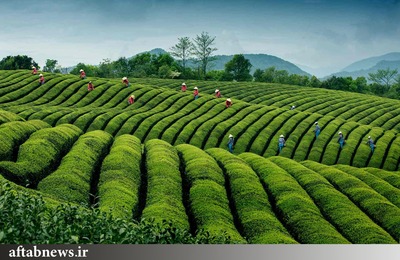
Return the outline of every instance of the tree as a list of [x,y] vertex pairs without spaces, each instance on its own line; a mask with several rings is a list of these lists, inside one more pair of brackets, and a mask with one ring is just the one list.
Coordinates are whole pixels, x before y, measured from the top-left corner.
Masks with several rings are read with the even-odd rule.
[[8,70],[27,69],[31,69],[34,65],[38,70],[39,68],[38,64],[32,59],[32,58],[25,55],[19,55],[15,56],[8,56],[4,58],[0,61],[0,69],[3,70]]
[[75,66],[76,67],[69,72],[69,73],[75,75],[79,75],[80,73],[80,69],[83,69],[85,72],[87,77],[88,76],[99,76],[98,69],[96,66],[84,64],[85,63],[79,63]]
[[379,70],[375,73],[368,73],[369,77],[369,80],[373,81],[375,83],[383,85],[387,88],[385,89],[389,89],[390,85],[395,77],[398,73],[397,69],[390,70],[392,69],[388,68],[384,70],[382,69]]
[[232,75],[232,78],[237,81],[251,81],[252,79],[250,72],[252,65],[249,60],[245,58],[243,54],[235,54],[233,58],[228,62],[225,65],[225,72]]
[[183,38],[178,38],[178,43],[174,46],[169,49],[171,50],[170,54],[174,57],[178,58],[182,63],[183,72],[185,72],[186,68],[186,62],[189,57],[190,59],[191,52],[193,48],[193,44],[188,37],[181,37]]
[[44,68],[43,67],[43,71],[48,72],[54,72],[54,71],[56,67],[58,62],[57,60],[47,59],[46,62],[46,64]]
[[215,37],[211,37],[207,32],[202,32],[200,36],[198,34],[195,39],[193,39],[194,43],[193,46],[193,50],[192,54],[196,56],[197,60],[200,64],[200,68],[203,75],[206,75],[207,71],[207,67],[211,61],[215,60],[215,58],[211,55],[218,49],[211,47],[214,45]]

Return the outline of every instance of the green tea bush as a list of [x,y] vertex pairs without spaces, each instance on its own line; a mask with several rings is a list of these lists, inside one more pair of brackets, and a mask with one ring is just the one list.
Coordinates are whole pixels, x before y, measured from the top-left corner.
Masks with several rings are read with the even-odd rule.
[[314,203],[313,200],[294,178],[284,170],[269,160],[260,156],[250,153],[244,153],[239,156],[250,165],[259,176],[261,181],[266,189],[271,193],[273,200],[281,218],[285,220],[285,225],[296,239],[302,243],[311,244],[343,244],[350,243],[336,229],[336,228],[325,219],[319,209]]
[[225,181],[223,173],[219,166],[212,157],[202,150],[196,147],[186,144],[176,146],[184,166],[184,177],[188,180],[190,207],[196,222],[197,229],[203,229],[211,234],[219,235],[225,232],[231,238],[233,242],[242,243],[246,243],[236,229],[234,224],[234,220],[229,207],[229,203],[225,187]]
[[67,153],[74,143],[82,133],[78,128],[72,125],[61,125],[53,128],[45,128],[37,131],[30,135],[29,139],[20,146],[16,162],[0,162],[0,170],[4,177],[17,183],[23,185],[27,185],[35,187],[40,180],[44,178],[57,166],[63,155]]
[[92,186],[91,185],[97,184],[95,180],[98,179],[98,171],[103,158],[105,157],[113,141],[112,136],[105,132],[99,130],[90,132],[89,132],[79,137],[79,138],[72,148],[62,160],[60,165],[57,170],[41,181],[38,186],[38,190],[50,195],[57,199],[84,205],[88,205],[91,197],[95,196],[97,194],[90,194]]
[[16,121],[5,123],[0,126],[0,161],[12,161],[14,156],[18,150],[19,146],[28,139],[30,135],[36,131],[41,129],[50,127],[50,125],[42,121],[36,120],[32,120],[26,122]]
[[68,204],[63,204],[59,205],[55,208],[49,208],[40,196],[32,196],[28,193],[15,190],[7,184],[0,186],[0,207],[2,214],[0,214],[0,243],[3,244],[222,244],[231,242],[228,236],[214,236],[207,232],[202,230],[198,232],[197,236],[193,236],[186,230],[178,229],[170,222],[165,221],[157,222],[151,219],[138,222],[131,222],[119,218],[115,218],[97,209],[92,208],[90,209]]
[[268,197],[262,186],[256,173],[241,159],[231,154],[227,151],[219,148],[214,148],[206,150],[223,168],[227,177],[227,186],[229,186],[231,199],[233,200],[233,206],[237,213],[238,219],[243,230],[243,234],[249,243],[256,244],[297,243],[277,218],[269,202]]
[[0,109],[0,124],[7,123],[5,122],[18,121],[26,121],[23,118],[13,113]]
[[317,172],[323,176],[336,187],[340,191],[353,201],[361,209],[370,216],[370,218],[391,234],[396,241],[400,241],[400,209],[359,179],[338,169],[320,164],[318,164],[307,162],[307,167]]
[[101,169],[98,187],[99,201],[99,209],[106,212],[110,212],[115,217],[130,220],[138,214],[139,196],[139,189],[141,181],[141,144],[139,139],[130,135],[123,135],[116,138],[110,152],[103,161]]
[[182,181],[181,174],[179,170],[180,162],[176,149],[166,142],[161,140],[154,139],[146,142],[144,148],[146,159],[147,181],[147,191],[146,204],[142,214],[142,218],[149,219],[154,218],[158,221],[166,220],[173,222],[176,227],[180,229],[189,230],[188,216],[186,214],[182,199]]

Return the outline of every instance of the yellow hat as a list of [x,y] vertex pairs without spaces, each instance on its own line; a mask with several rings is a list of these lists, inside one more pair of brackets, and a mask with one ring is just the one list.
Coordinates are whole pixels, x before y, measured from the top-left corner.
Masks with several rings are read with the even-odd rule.
[[284,138],[284,135],[280,135],[281,138]]
[[229,134],[229,138],[233,137],[233,135],[231,134]]
[[196,90],[199,88],[195,87],[193,88]]
[[181,84],[186,86],[186,84],[184,83]]
[[216,88],[215,93],[219,92],[219,89],[217,89]]
[[229,102],[231,102],[231,99],[229,98],[226,100]]
[[80,72],[83,72],[83,69],[80,69]]
[[40,77],[44,75],[42,74],[39,75]]
[[132,95],[129,97],[136,98],[134,97],[136,96]]
[[126,80],[127,78],[128,77],[123,77],[122,80]]

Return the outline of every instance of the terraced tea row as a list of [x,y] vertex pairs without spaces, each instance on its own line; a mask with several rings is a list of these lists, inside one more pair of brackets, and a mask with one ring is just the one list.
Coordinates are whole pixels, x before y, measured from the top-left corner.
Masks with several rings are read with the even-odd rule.
[[[15,122],[4,123],[0,129],[10,128],[17,129],[26,127],[26,132],[19,130],[21,138],[13,135],[12,141],[19,149],[16,157],[2,157],[0,163],[1,183],[4,177],[24,187],[28,181],[32,194],[42,194],[53,201],[67,202],[89,206],[98,206],[100,210],[124,219],[154,218],[158,221],[172,221],[176,227],[194,233],[201,229],[216,235],[223,233],[237,243],[306,243],[310,244],[325,243],[398,243],[400,238],[399,228],[400,224],[400,173],[370,168],[358,168],[342,165],[328,166],[311,161],[298,162],[282,157],[264,158],[252,153],[242,153],[238,157],[221,148],[214,148],[204,151],[187,143],[173,146],[162,140],[153,139],[142,144],[136,136],[122,135],[114,138],[109,133],[99,130],[84,133],[75,126],[66,124],[53,127],[39,121]],[[5,154],[13,154],[14,147],[7,146]],[[34,166],[41,160],[40,167]],[[30,168],[22,166],[32,164]]]

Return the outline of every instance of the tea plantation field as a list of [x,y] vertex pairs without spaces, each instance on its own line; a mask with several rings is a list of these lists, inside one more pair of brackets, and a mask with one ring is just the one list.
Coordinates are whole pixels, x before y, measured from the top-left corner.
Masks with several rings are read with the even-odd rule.
[[[363,95],[271,84],[237,83],[186,82],[190,90],[184,93],[179,91],[181,82],[176,80],[134,79],[131,87],[124,87],[119,80],[94,78],[82,80],[76,76],[45,73],[46,83],[39,87],[36,77],[25,71],[0,71],[0,184],[9,183],[14,189],[29,192],[33,197],[41,195],[49,206],[68,203],[86,208],[94,207],[111,216],[128,221],[153,218],[156,222],[171,221],[175,228],[195,234],[202,229],[212,235],[229,237],[231,243],[272,244],[280,243],[297,244],[365,244],[378,243],[391,244],[400,242],[400,145],[398,113],[400,102]],[[233,107],[225,108],[224,99],[217,99],[212,95],[216,87],[233,100]],[[285,134],[287,145],[278,157],[277,140],[280,134]],[[233,155],[227,151],[227,137],[230,133],[235,136],[235,149]],[[337,131],[342,131],[347,139],[342,151],[337,144]],[[366,143],[368,135],[372,136],[377,146],[373,154]],[[194,100],[189,87],[199,85],[200,99]],[[321,125],[322,131],[317,140],[313,132],[315,120]],[[87,92],[87,84],[90,79],[94,83],[95,91]],[[136,97],[134,105],[128,105],[127,99],[132,93]],[[296,104],[296,110],[288,110],[291,104]]]

